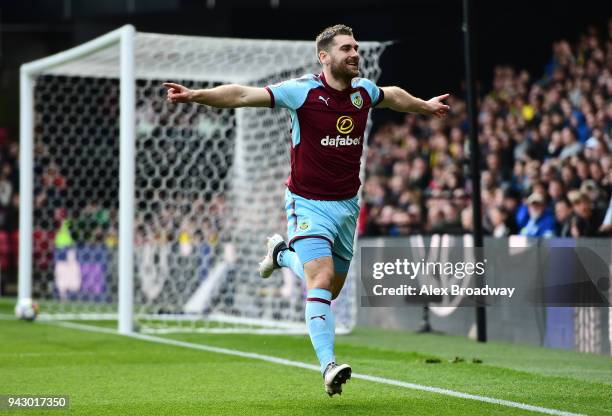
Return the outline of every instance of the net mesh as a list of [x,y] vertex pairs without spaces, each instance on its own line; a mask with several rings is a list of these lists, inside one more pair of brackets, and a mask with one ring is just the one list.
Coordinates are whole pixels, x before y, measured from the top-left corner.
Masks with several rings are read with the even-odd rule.
[[[285,230],[286,222],[283,206],[284,182],[289,172],[290,118],[287,111],[263,108],[217,109],[203,106],[167,103],[162,82],[169,80],[194,88],[208,88],[232,81],[259,87],[319,70],[312,42],[224,39],[137,33],[135,63],[136,74],[135,281],[135,309],[142,331],[211,330],[239,331],[256,328],[277,328],[283,331],[302,329],[304,289],[301,282],[286,269],[264,281],[257,275],[257,264],[265,253],[265,237]],[[98,318],[116,315],[118,276],[119,102],[119,45],[115,45],[44,71],[35,81],[35,189],[33,294],[43,301],[43,311],[51,315]],[[342,294],[334,304],[339,328],[347,330],[355,324],[355,282],[350,276]],[[361,45],[362,75],[375,81],[381,72],[377,62],[385,44],[364,41]]]

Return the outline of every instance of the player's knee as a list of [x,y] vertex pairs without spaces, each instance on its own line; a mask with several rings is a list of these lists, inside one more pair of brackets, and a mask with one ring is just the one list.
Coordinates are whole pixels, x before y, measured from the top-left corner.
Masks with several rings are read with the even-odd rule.
[[311,287],[321,288],[322,289],[332,290],[332,286],[333,274],[327,271],[321,270],[323,271],[318,271],[310,277],[311,283]]

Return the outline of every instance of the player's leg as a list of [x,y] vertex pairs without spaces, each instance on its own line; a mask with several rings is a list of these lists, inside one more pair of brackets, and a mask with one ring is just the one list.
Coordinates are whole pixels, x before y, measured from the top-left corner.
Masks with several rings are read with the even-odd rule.
[[303,263],[295,251],[287,246],[281,235],[276,234],[268,238],[267,249],[267,253],[263,260],[259,264],[259,273],[262,278],[266,278],[270,276],[274,270],[284,267],[291,269],[296,276],[302,280],[305,280],[304,268]]
[[335,254],[333,254],[334,276],[332,280],[331,290],[332,294],[332,300],[336,299],[339,295],[345,283],[349,268],[350,265],[350,261],[340,258]]
[[[326,391],[331,395],[341,392],[341,385],[350,378],[351,370],[349,365],[336,365],[334,361],[334,349],[335,319],[331,308],[332,292],[332,284],[335,280],[335,267],[331,248],[337,232],[337,224],[342,223],[342,218],[338,219],[334,215],[346,215],[345,208],[337,205],[336,201],[315,201],[306,199],[287,191],[285,201],[288,222],[287,233],[293,251],[287,248],[281,236],[274,236],[269,240],[268,254],[260,266],[260,274],[263,266],[269,265],[262,277],[267,277],[274,269],[282,266],[291,268],[295,274],[306,280],[308,290],[305,311],[305,317],[312,343],[320,363],[325,382]],[[337,282],[338,292],[343,285]]]
[[[309,200],[294,194],[287,189],[285,193],[285,209],[287,217],[287,234],[289,243],[303,239],[314,237],[324,238],[333,242],[334,225],[332,221],[324,216],[326,210],[324,206],[327,202]],[[261,277],[268,278],[276,268],[286,267],[290,269],[303,281],[305,277],[303,266],[304,262],[293,249],[288,246],[280,235],[276,234],[268,239],[267,252],[266,256],[259,265],[259,270]]]
[[296,241],[293,246],[299,258],[304,260],[304,270],[306,278],[307,290],[305,309],[305,320],[308,327],[310,337],[323,373],[328,365],[334,361],[334,347],[335,321],[331,307],[332,294],[331,287],[334,274],[331,253],[331,246],[329,242],[320,238],[309,238]]
[[[276,234],[268,239],[268,252],[270,256],[270,264],[275,259],[277,260],[273,269],[284,267],[291,269],[300,280],[305,280],[304,264],[294,249],[288,247],[280,235]],[[332,294],[332,300],[337,298],[344,284],[348,270],[348,261],[338,258],[334,255],[333,257],[334,275],[331,288]],[[266,272],[265,277],[270,276]]]
[[[345,283],[353,252],[353,243],[357,217],[359,210],[356,197],[354,199],[346,201],[337,201],[329,204],[327,208],[334,225],[334,237],[332,260],[333,272],[329,288],[331,295],[330,301],[338,297]],[[334,394],[341,394],[342,390],[342,385],[351,378],[352,368],[347,364],[336,365],[335,360],[328,364],[324,372],[325,386],[326,390],[331,397]],[[330,343],[333,347],[334,343],[335,327],[334,317],[332,312],[329,324],[332,329]],[[308,280],[310,275],[307,269],[306,274]],[[320,284],[326,281],[314,283]],[[328,273],[325,277],[329,277]]]
[[[281,236],[275,235],[268,240],[268,254],[260,265],[260,274],[263,265],[272,263],[274,259],[278,259],[274,267],[268,268],[270,274],[276,268],[280,267],[279,263],[286,267],[288,266],[281,261],[283,257],[288,254],[292,256],[294,262],[299,260],[299,266],[294,265],[296,274],[301,273],[303,279],[306,275],[307,289],[307,295],[305,309],[305,318],[312,344],[320,364],[322,374],[326,376],[326,389],[329,394],[341,393],[341,384],[350,378],[350,369],[347,365],[337,366],[334,361],[335,318],[331,308],[332,290],[337,287],[338,292],[342,286],[335,277],[334,266],[331,250],[331,244],[325,239],[318,237],[306,238],[298,240],[293,243],[294,251],[288,250]],[[327,379],[332,387],[327,388]],[[303,258],[305,264],[301,263]]]
[[301,280],[305,279],[304,265],[298,255],[295,251],[290,249],[280,251],[277,257],[277,262],[280,267],[286,267],[292,270],[296,276],[298,276]]
[[259,264],[259,273],[262,278],[268,278],[273,272],[273,271],[282,267],[289,267],[300,279],[304,280],[304,272],[303,265],[295,252],[289,249],[282,236],[278,234],[275,234],[267,239],[267,254]]
[[[348,271],[348,267],[350,263],[338,258],[337,256],[333,254],[333,263],[334,271],[333,276],[330,287],[331,296],[331,300],[335,300],[339,295],[345,283]],[[334,331],[335,336],[335,319],[333,323]],[[333,314],[332,317],[335,318]]]
[[334,350],[335,328],[335,318],[331,306],[333,282],[335,278],[334,265],[331,252],[331,244],[326,239],[314,237],[296,241],[293,245],[299,258],[304,260],[304,268],[307,286],[307,295],[305,309],[305,318],[312,344],[320,364],[321,371],[323,375],[326,392],[331,396],[342,392],[342,385],[351,377],[351,368],[347,364],[337,365],[335,361]]
[[[329,259],[328,257],[325,278],[313,283],[310,278],[311,274],[310,270],[306,269],[306,278],[310,290],[312,284],[319,288],[326,284],[331,274],[331,280],[329,287],[330,302],[338,296],[344,284],[353,254],[353,241],[355,233],[357,217],[359,213],[358,198],[354,198],[343,201],[317,201],[309,203],[310,211],[305,213],[300,209],[303,205],[302,201],[298,199],[297,207],[298,227],[298,234],[302,228],[313,233],[330,236],[329,240],[333,252],[331,261],[332,271],[329,267]],[[350,366],[346,364],[337,365],[334,360],[325,367],[324,374],[326,391],[331,395],[336,393],[340,394],[342,390],[342,384],[350,379],[352,370]],[[332,348],[334,347],[335,324],[333,313],[330,307],[330,317],[328,322],[330,337],[328,341]],[[305,269],[308,265],[305,257],[296,245],[299,241],[293,244],[299,257],[305,264]],[[304,222],[307,227],[300,227]],[[313,221],[308,221],[310,215]],[[321,360],[323,366],[326,360]],[[333,349],[331,355],[333,358]]]
[[344,285],[353,255],[353,246],[359,209],[358,198],[356,197],[348,200],[338,201],[333,205],[336,234],[332,248],[334,271],[334,277],[332,281],[332,299],[336,299],[339,295]]
[[[342,390],[341,385],[351,378],[352,368],[347,364],[336,364],[334,356],[334,361],[328,364],[324,372],[325,384],[326,390],[330,396],[336,393],[341,394]],[[330,290],[331,294],[331,301],[337,298],[346,280],[347,272],[339,272],[335,270],[332,278]],[[332,338],[331,339],[331,345],[335,346],[335,316],[332,308],[328,321],[328,325],[331,329]],[[334,258],[334,266],[335,264],[335,256]]]

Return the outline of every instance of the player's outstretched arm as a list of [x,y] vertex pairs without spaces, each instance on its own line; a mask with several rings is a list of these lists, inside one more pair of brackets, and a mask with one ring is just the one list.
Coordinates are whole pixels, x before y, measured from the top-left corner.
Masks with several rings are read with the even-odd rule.
[[232,84],[223,85],[208,89],[193,90],[179,84],[168,82],[163,84],[167,91],[167,100],[176,103],[196,103],[219,108],[260,107],[270,107],[271,103],[271,99],[270,95],[266,89]]
[[441,118],[447,114],[450,108],[442,101],[449,97],[449,93],[434,97],[426,101],[413,96],[401,88],[393,86],[391,87],[382,87],[384,94],[384,99],[376,108],[389,108],[395,111],[415,113],[427,115],[433,115]]

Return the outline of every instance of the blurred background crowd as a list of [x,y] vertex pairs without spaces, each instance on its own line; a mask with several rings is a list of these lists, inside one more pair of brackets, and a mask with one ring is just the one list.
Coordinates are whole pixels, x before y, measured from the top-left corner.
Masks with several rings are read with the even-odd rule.
[[18,171],[19,155],[19,148],[16,140],[9,137],[7,129],[0,128],[0,272],[14,274],[16,270],[17,262],[18,229],[19,185]]
[[[501,237],[518,234],[535,237],[587,237],[611,234],[612,210],[610,203],[612,184],[612,20],[605,32],[591,26],[574,44],[562,39],[552,45],[552,55],[542,74],[534,74],[508,66],[499,66],[494,69],[492,89],[481,92],[478,105],[479,141],[482,156],[481,177],[484,229],[490,235]],[[472,230],[471,185],[469,174],[468,118],[466,102],[458,97],[450,97],[451,113],[445,121],[408,114],[403,123],[387,123],[376,127],[370,138],[364,187],[364,202],[359,224],[360,235],[404,235],[418,233],[466,234]]]
[[[481,177],[484,229],[490,235],[501,237],[517,234],[534,237],[591,237],[612,234],[612,55],[612,19],[605,28],[592,26],[576,39],[555,41],[548,64],[540,73],[507,66],[495,66],[490,88],[481,87],[478,106],[479,140],[482,154]],[[395,236],[438,233],[460,234],[472,231],[471,191],[473,187],[469,178],[468,120],[466,103],[459,92],[449,99],[452,111],[448,118],[441,120],[409,114],[400,122],[378,121],[373,127],[367,156],[362,208],[358,228],[360,236]],[[14,275],[17,265],[19,185],[18,159],[19,155],[18,138],[10,135],[7,129],[0,128],[0,271]],[[33,241],[48,244],[34,251],[48,251],[66,214],[61,203],[67,183],[61,167],[51,164],[40,174],[35,186],[35,206],[37,210],[52,209],[51,213],[42,216],[55,219],[48,230],[39,230]],[[71,225],[72,237],[76,242],[103,241],[110,245],[116,244],[116,212],[93,201]],[[136,236],[143,234],[140,225]]]

